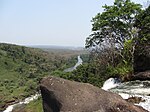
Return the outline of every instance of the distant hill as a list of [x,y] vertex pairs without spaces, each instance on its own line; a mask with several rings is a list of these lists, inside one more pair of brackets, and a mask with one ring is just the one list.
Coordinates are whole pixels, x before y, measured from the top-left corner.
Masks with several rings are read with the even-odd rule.
[[42,49],[42,50],[46,51],[50,53],[54,53],[55,55],[59,55],[63,57],[63,58],[67,58],[67,59],[73,56],[75,56],[85,54],[89,54],[89,53],[85,48],[81,47],[73,47],[69,46],[71,47],[66,46],[68,47],[64,46],[59,46],[45,45],[32,45],[34,46],[29,46],[29,47]]
[[68,46],[62,46],[48,45],[31,45],[27,47],[37,48],[46,49],[58,49],[56,50],[61,49],[62,49],[65,50],[63,49],[68,50],[84,50],[86,48],[82,47],[78,47]]

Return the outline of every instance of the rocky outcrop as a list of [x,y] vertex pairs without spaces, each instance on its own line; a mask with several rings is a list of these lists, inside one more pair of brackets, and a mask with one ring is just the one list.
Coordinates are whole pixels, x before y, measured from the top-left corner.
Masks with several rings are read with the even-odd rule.
[[129,103],[121,98],[120,96],[116,94],[111,92],[107,92],[99,88],[89,84],[76,82],[63,79],[55,77],[50,76],[50,77],[45,78],[41,81],[41,85],[40,86],[43,102],[43,106],[44,112],[89,112],[148,112],[141,107],[135,106],[133,104]]
[[141,102],[145,102],[145,100],[141,97],[135,97],[137,96],[133,97],[134,96],[130,97],[127,99],[125,99],[125,100],[134,104],[137,103],[135,104],[139,104]]
[[135,80],[150,80],[150,70],[144,72],[140,72],[132,75],[132,79]]

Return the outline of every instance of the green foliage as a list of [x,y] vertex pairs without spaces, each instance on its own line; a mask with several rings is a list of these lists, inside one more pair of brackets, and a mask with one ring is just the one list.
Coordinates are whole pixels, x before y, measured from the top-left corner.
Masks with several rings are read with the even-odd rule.
[[81,54],[80,56],[83,61],[83,63],[88,63],[90,58],[90,55],[88,54]]
[[[138,35],[138,29],[134,27],[140,25],[142,30],[143,26],[141,24],[141,22],[142,18],[145,18],[144,22],[149,22],[149,13],[147,8],[146,14],[147,12],[147,16],[146,19],[144,15],[144,13],[141,17],[143,10],[142,12],[141,5],[137,4],[128,0],[115,0],[113,5],[108,6],[108,5],[103,6],[104,10],[102,13],[98,13],[93,19],[92,17],[92,29],[93,33],[86,39],[86,48],[88,48],[95,49],[90,53],[92,54],[94,58],[93,58],[97,65],[98,66],[94,66],[98,69],[99,74],[103,75],[103,77],[116,77],[114,76],[121,77],[126,77],[124,76],[128,74],[133,72],[133,66],[134,58],[133,60],[134,50],[135,45]],[[148,33],[150,26],[149,28],[149,23],[145,25],[146,31],[143,30],[145,35],[149,35]],[[134,25],[137,24],[139,25]],[[145,37],[147,36],[142,36]],[[90,62],[93,63],[95,62]]]
[[[100,74],[96,68],[96,65],[95,65],[91,63],[86,63],[84,64],[83,64],[77,67],[77,69],[70,73],[69,73],[68,77],[63,77],[64,78],[68,78],[66,79],[73,80],[79,82],[89,83],[95,86],[101,87],[103,84],[103,82],[110,76],[104,76]],[[66,74],[64,75],[66,76]]]
[[54,70],[56,71],[51,72],[51,75],[59,77],[66,79],[71,79],[69,78],[71,74],[70,72],[65,72],[58,70]]
[[76,56],[72,56],[66,60],[66,67],[65,65],[64,69],[69,68],[75,65],[77,61],[77,56],[75,55]]
[[62,68],[62,65],[64,65],[65,60],[64,60],[58,56],[52,55],[39,49],[30,48],[26,47],[8,44],[0,43],[0,98],[1,100],[0,105],[0,109],[5,106],[6,103],[11,101],[24,99],[32,94],[36,94],[34,93],[39,89],[38,86],[39,83],[41,79],[49,74],[54,70]]
[[88,64],[90,63],[87,63],[83,64],[77,67],[77,69],[72,72],[65,72],[58,70],[52,72],[51,75],[52,75],[66,79],[75,81],[80,82],[89,83],[96,86],[101,87],[103,83],[103,82],[109,77],[105,78],[102,76],[98,74],[96,74],[96,72],[98,73],[96,69],[95,70],[95,66]]
[[126,40],[124,44],[124,50],[122,51],[123,53],[124,59],[123,60],[124,64],[128,65],[126,64],[132,65],[133,53],[134,53],[133,49],[134,43],[133,39],[129,39],[131,40]]
[[146,43],[150,41],[150,5],[148,8],[143,11],[136,17],[135,26],[135,28],[136,26],[139,30],[138,34],[139,32],[139,38],[142,43],[143,40],[143,43]]
[[125,75],[132,73],[133,69],[131,68],[133,67],[125,64],[121,64],[116,67],[108,66],[106,71],[108,75],[109,73],[109,76],[114,77],[118,77],[122,79],[125,77],[127,76]]
[[100,14],[99,12],[92,20],[92,31],[94,31],[86,40],[86,45],[87,49],[89,47],[101,46],[101,43],[105,41],[105,43],[108,39],[110,42],[113,38],[113,43],[118,46],[122,48],[123,48],[123,45],[126,39],[130,39],[132,34],[131,35],[131,30],[132,30],[135,18],[135,16],[141,12],[141,5],[137,4],[134,3],[129,0],[115,0],[114,4],[112,6],[108,6],[108,5],[103,6],[104,10],[105,11]]

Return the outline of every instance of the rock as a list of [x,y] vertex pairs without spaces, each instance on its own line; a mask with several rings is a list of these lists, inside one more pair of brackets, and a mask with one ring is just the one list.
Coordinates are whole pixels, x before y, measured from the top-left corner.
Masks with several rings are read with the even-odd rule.
[[0,112],[2,112],[6,107],[6,105],[5,104],[1,104],[0,107]]
[[140,107],[136,106],[131,103],[129,103],[121,98],[120,96],[116,94],[111,92],[107,92],[101,89],[90,84],[85,83],[81,83],[67,80],[64,79],[51,76],[46,78],[45,78],[41,81],[41,85],[40,86],[43,102],[43,108],[44,112],[149,112]]
[[19,105],[15,107],[12,111],[13,112],[27,112],[25,108],[25,105],[23,104],[21,105]]
[[149,71],[141,72],[134,74],[132,77],[133,80],[150,80],[150,69]]
[[5,102],[8,104],[11,104],[17,101],[15,99],[11,99]]
[[144,98],[143,100],[142,97],[128,97],[130,98],[126,99],[126,101],[133,103],[139,104],[141,102],[145,102]]

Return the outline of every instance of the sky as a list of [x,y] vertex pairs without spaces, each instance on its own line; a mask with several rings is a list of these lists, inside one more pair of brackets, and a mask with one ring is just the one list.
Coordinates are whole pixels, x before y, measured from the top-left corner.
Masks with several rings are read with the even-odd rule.
[[[92,17],[94,17],[98,12],[102,12],[103,11],[102,6],[106,4],[109,5],[113,4],[114,0],[0,0],[0,42],[3,43],[11,43],[21,45],[48,45],[65,46],[69,46],[84,47],[85,43],[86,37],[88,37],[91,32],[92,23],[91,22]],[[146,0],[131,0],[137,3],[143,4]]]

